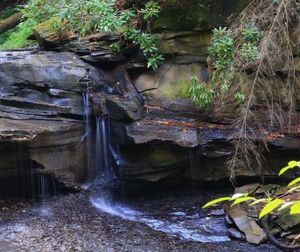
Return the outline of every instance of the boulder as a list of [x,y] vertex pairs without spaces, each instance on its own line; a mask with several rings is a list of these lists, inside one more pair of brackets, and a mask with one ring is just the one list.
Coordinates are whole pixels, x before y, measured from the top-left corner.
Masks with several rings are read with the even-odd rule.
[[[26,169],[26,163],[35,161],[35,167],[41,172],[52,175],[58,180],[69,186],[73,186],[80,182],[84,181],[86,175],[85,164],[85,144],[81,140],[82,136],[84,135],[82,121],[64,119],[60,121],[58,120],[38,120],[34,119],[26,120],[1,118],[0,125],[0,147],[15,145],[15,148],[22,146],[24,154],[20,153],[16,155],[10,152],[8,156],[14,155],[16,160],[10,163],[4,163],[1,168],[0,179],[13,176],[15,171],[15,163],[21,161],[25,155],[27,160],[23,160],[24,165],[22,169]],[[0,157],[7,156],[6,152],[1,152]]]
[[246,240],[250,243],[258,245],[265,241],[267,238],[265,231],[251,218],[247,216],[247,213],[239,207],[231,207],[226,210],[227,214],[231,217],[238,229],[244,233],[246,237]]
[[33,28],[33,34],[35,37],[40,47],[46,49],[54,48],[67,42],[71,40],[72,34],[72,33],[65,29],[62,29],[62,22],[57,18],[53,18],[49,20],[44,22],[37,25]]

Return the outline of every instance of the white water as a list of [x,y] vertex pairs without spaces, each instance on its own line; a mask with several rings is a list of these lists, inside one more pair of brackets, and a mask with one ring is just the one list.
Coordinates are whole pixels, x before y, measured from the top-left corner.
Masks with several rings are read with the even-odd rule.
[[183,240],[200,242],[205,243],[212,243],[230,241],[229,237],[225,235],[214,235],[215,231],[214,228],[218,228],[212,220],[206,219],[200,219],[198,215],[188,215],[183,212],[172,212],[168,213],[169,217],[170,218],[164,219],[158,217],[154,218],[151,214],[135,210],[123,205],[119,204],[113,203],[107,198],[99,196],[101,197],[91,197],[91,204],[101,211],[109,214],[115,216],[119,217],[126,220],[134,221],[143,223],[155,230],[163,232],[169,235],[174,237],[178,237]]
[[[99,189],[101,196],[97,195],[90,198],[91,204],[102,212],[127,220],[143,223],[153,229],[184,240],[201,242],[205,243],[214,242],[222,242],[231,240],[223,234],[215,235],[218,231],[213,228],[218,228],[213,222],[199,217],[198,214],[189,215],[182,211],[180,212],[170,212],[163,218],[157,215],[133,209],[127,206],[114,202],[108,193],[107,195]],[[105,178],[100,181],[108,182],[112,178],[112,173],[110,165],[111,157],[114,159],[117,165],[125,162],[111,146],[110,144],[109,117],[97,117],[95,120],[96,126],[91,128],[91,113],[89,108],[88,89],[83,95],[83,97],[85,132],[83,138],[86,138],[87,144],[87,155],[89,168],[97,171],[99,178]],[[194,179],[196,176],[197,162],[195,153],[191,150],[190,154],[191,170],[191,175]],[[91,139],[93,136],[93,142]]]

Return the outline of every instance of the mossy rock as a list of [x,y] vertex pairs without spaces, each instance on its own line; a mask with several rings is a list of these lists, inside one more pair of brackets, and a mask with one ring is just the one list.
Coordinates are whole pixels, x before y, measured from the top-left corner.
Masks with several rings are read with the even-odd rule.
[[63,44],[69,41],[71,36],[73,34],[65,29],[62,29],[63,24],[62,23],[58,18],[52,18],[49,20],[44,22],[37,25],[33,28],[33,33],[41,48],[49,48],[54,47],[60,44]]
[[135,85],[139,92],[146,92],[146,94],[155,98],[162,98],[172,100],[176,98],[188,98],[189,96],[188,91],[191,85],[191,79],[194,75],[196,77],[201,81],[206,81],[208,76],[207,70],[205,66],[200,64],[195,63],[193,64],[165,64],[160,67],[157,71],[145,73],[140,75],[135,81]]
[[214,27],[222,26],[226,26],[226,23],[229,16],[236,13],[240,13],[243,9],[249,2],[249,0],[180,0],[182,1],[174,0],[167,0],[160,13],[160,17],[153,25],[153,29],[156,31],[166,30],[171,31],[180,31],[203,30],[210,30]]

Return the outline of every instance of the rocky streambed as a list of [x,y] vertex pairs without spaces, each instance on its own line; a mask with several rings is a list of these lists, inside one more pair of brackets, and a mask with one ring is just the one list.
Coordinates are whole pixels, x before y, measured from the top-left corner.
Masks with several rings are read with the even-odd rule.
[[[274,252],[279,250],[270,245],[253,246],[244,242],[231,240],[227,237],[227,232],[222,211],[212,212],[204,212],[200,210],[201,204],[209,198],[218,196],[220,194],[209,195],[202,190],[190,190],[180,189],[131,197],[119,197],[123,193],[117,195],[110,192],[99,190],[59,196],[41,202],[31,203],[17,200],[13,202],[1,201],[0,238],[0,251],[223,251],[253,251]],[[197,241],[199,237],[203,240]]]

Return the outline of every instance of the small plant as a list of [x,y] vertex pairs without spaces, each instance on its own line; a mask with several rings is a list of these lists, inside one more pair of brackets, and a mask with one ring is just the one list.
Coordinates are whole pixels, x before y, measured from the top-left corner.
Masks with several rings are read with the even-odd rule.
[[[291,215],[296,214],[300,214],[300,200],[294,200],[278,198],[273,198],[269,197],[258,199],[246,193],[246,194],[237,193],[232,196],[228,197],[223,197],[210,201],[201,208],[206,208],[221,202],[230,202],[232,206],[247,202],[249,206],[253,206],[259,204],[265,204],[259,214],[258,218],[260,219],[264,217],[274,211],[282,212],[281,211],[289,209],[289,212]],[[300,189],[300,176],[289,183],[288,186],[289,188],[284,195],[285,197],[291,193]],[[300,168],[300,161],[290,161],[287,166],[281,169],[279,173],[279,177],[280,176],[289,170],[296,168]]]
[[221,71],[226,69],[232,62],[233,58],[233,46],[232,31],[226,27],[224,27],[214,28],[213,33],[212,43],[209,49],[209,54],[213,62],[213,66],[215,67],[217,71]]
[[257,46],[252,44],[253,43],[246,43],[244,44],[243,44],[240,50],[240,54],[241,58],[245,60],[246,61],[253,61],[259,59],[259,51]]
[[241,33],[243,38],[246,44],[247,43],[256,44],[258,43],[260,39],[262,34],[261,33],[257,27],[253,25],[248,25],[243,29]]
[[144,9],[141,9],[141,12],[143,15],[144,20],[148,20],[147,21],[158,17],[160,9],[160,6],[155,2],[151,1],[147,3],[146,4]]
[[244,102],[246,98],[247,97],[243,94],[239,92],[235,94],[235,97],[234,97],[237,104],[241,104],[244,103]]
[[214,95],[214,91],[208,88],[206,83],[199,83],[198,79],[196,77],[192,77],[190,90],[189,88],[188,92],[191,100],[197,105],[203,108],[204,108],[208,107],[211,103]]

